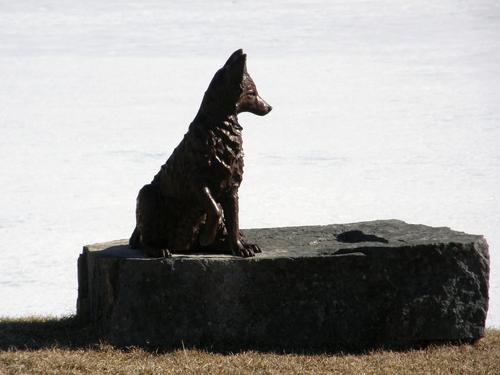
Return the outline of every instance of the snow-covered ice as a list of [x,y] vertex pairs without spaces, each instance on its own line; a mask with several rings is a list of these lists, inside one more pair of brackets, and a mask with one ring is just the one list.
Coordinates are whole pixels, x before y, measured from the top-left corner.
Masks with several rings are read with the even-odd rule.
[[73,314],[77,295],[76,260],[83,244],[128,237],[134,225],[135,197],[140,187],[151,179],[181,139],[195,113],[211,77],[233,50],[242,47],[248,54],[248,66],[261,94],[275,109],[267,116],[240,115],[244,131],[246,170],[240,193],[240,219],[242,228],[334,223],[393,218],[485,235],[490,245],[491,265],[489,325],[500,326],[500,4],[495,1],[304,1],[221,1],[217,5],[201,1],[89,1],[81,2],[20,0],[15,2],[0,1],[0,254],[0,316]]

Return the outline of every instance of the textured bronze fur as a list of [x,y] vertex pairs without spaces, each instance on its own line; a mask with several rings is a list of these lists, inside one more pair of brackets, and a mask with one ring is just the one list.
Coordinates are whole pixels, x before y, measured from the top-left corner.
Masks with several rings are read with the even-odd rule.
[[240,234],[238,219],[238,189],[242,180],[243,168],[242,129],[238,122],[237,114],[245,111],[263,116],[273,109],[258,94],[254,83],[246,69],[246,55],[239,49],[231,55],[226,63],[215,75],[206,91],[199,110],[183,139],[151,182],[140,190],[137,200],[136,217],[136,227],[130,239],[130,247],[142,249],[144,253],[153,257],[166,256],[172,253],[195,252],[226,252],[245,257],[253,256],[255,252],[261,252],[257,245],[246,243]]

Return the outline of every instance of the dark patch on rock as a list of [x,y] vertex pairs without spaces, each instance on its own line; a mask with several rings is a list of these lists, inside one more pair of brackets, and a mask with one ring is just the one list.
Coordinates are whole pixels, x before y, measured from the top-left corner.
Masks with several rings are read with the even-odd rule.
[[336,237],[339,242],[353,243],[366,242],[376,242],[387,243],[389,242],[385,239],[372,234],[366,234],[359,230],[349,230],[351,231],[344,232],[337,235]]

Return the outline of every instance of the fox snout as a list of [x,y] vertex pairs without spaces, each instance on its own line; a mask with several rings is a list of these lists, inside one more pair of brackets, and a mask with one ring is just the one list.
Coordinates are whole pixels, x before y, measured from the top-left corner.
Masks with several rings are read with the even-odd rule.
[[260,116],[263,116],[267,114],[272,110],[272,106],[270,105],[258,95],[257,96],[256,100],[257,104],[254,111],[250,111],[253,113]]
[[256,91],[252,91],[244,94],[240,99],[237,104],[237,113],[245,112],[249,112],[260,116],[264,116],[272,110],[272,106],[270,105],[258,95]]

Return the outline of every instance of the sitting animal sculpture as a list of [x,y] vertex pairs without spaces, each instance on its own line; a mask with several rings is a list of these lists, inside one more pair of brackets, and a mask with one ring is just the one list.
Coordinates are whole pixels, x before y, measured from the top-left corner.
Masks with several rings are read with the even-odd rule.
[[176,253],[204,252],[229,253],[244,257],[250,257],[261,250],[257,245],[246,242],[239,230],[238,211],[238,189],[242,181],[243,167],[242,128],[238,122],[237,115],[242,112],[249,112],[262,116],[270,112],[272,107],[259,96],[255,85],[246,68],[246,54],[240,49],[233,53],[222,68],[217,71],[204,95],[200,108],[183,139],[157,174],[151,183],[146,185],[139,191],[136,209],[136,226],[129,242],[131,247],[140,249],[147,255],[153,257],[164,257]]

